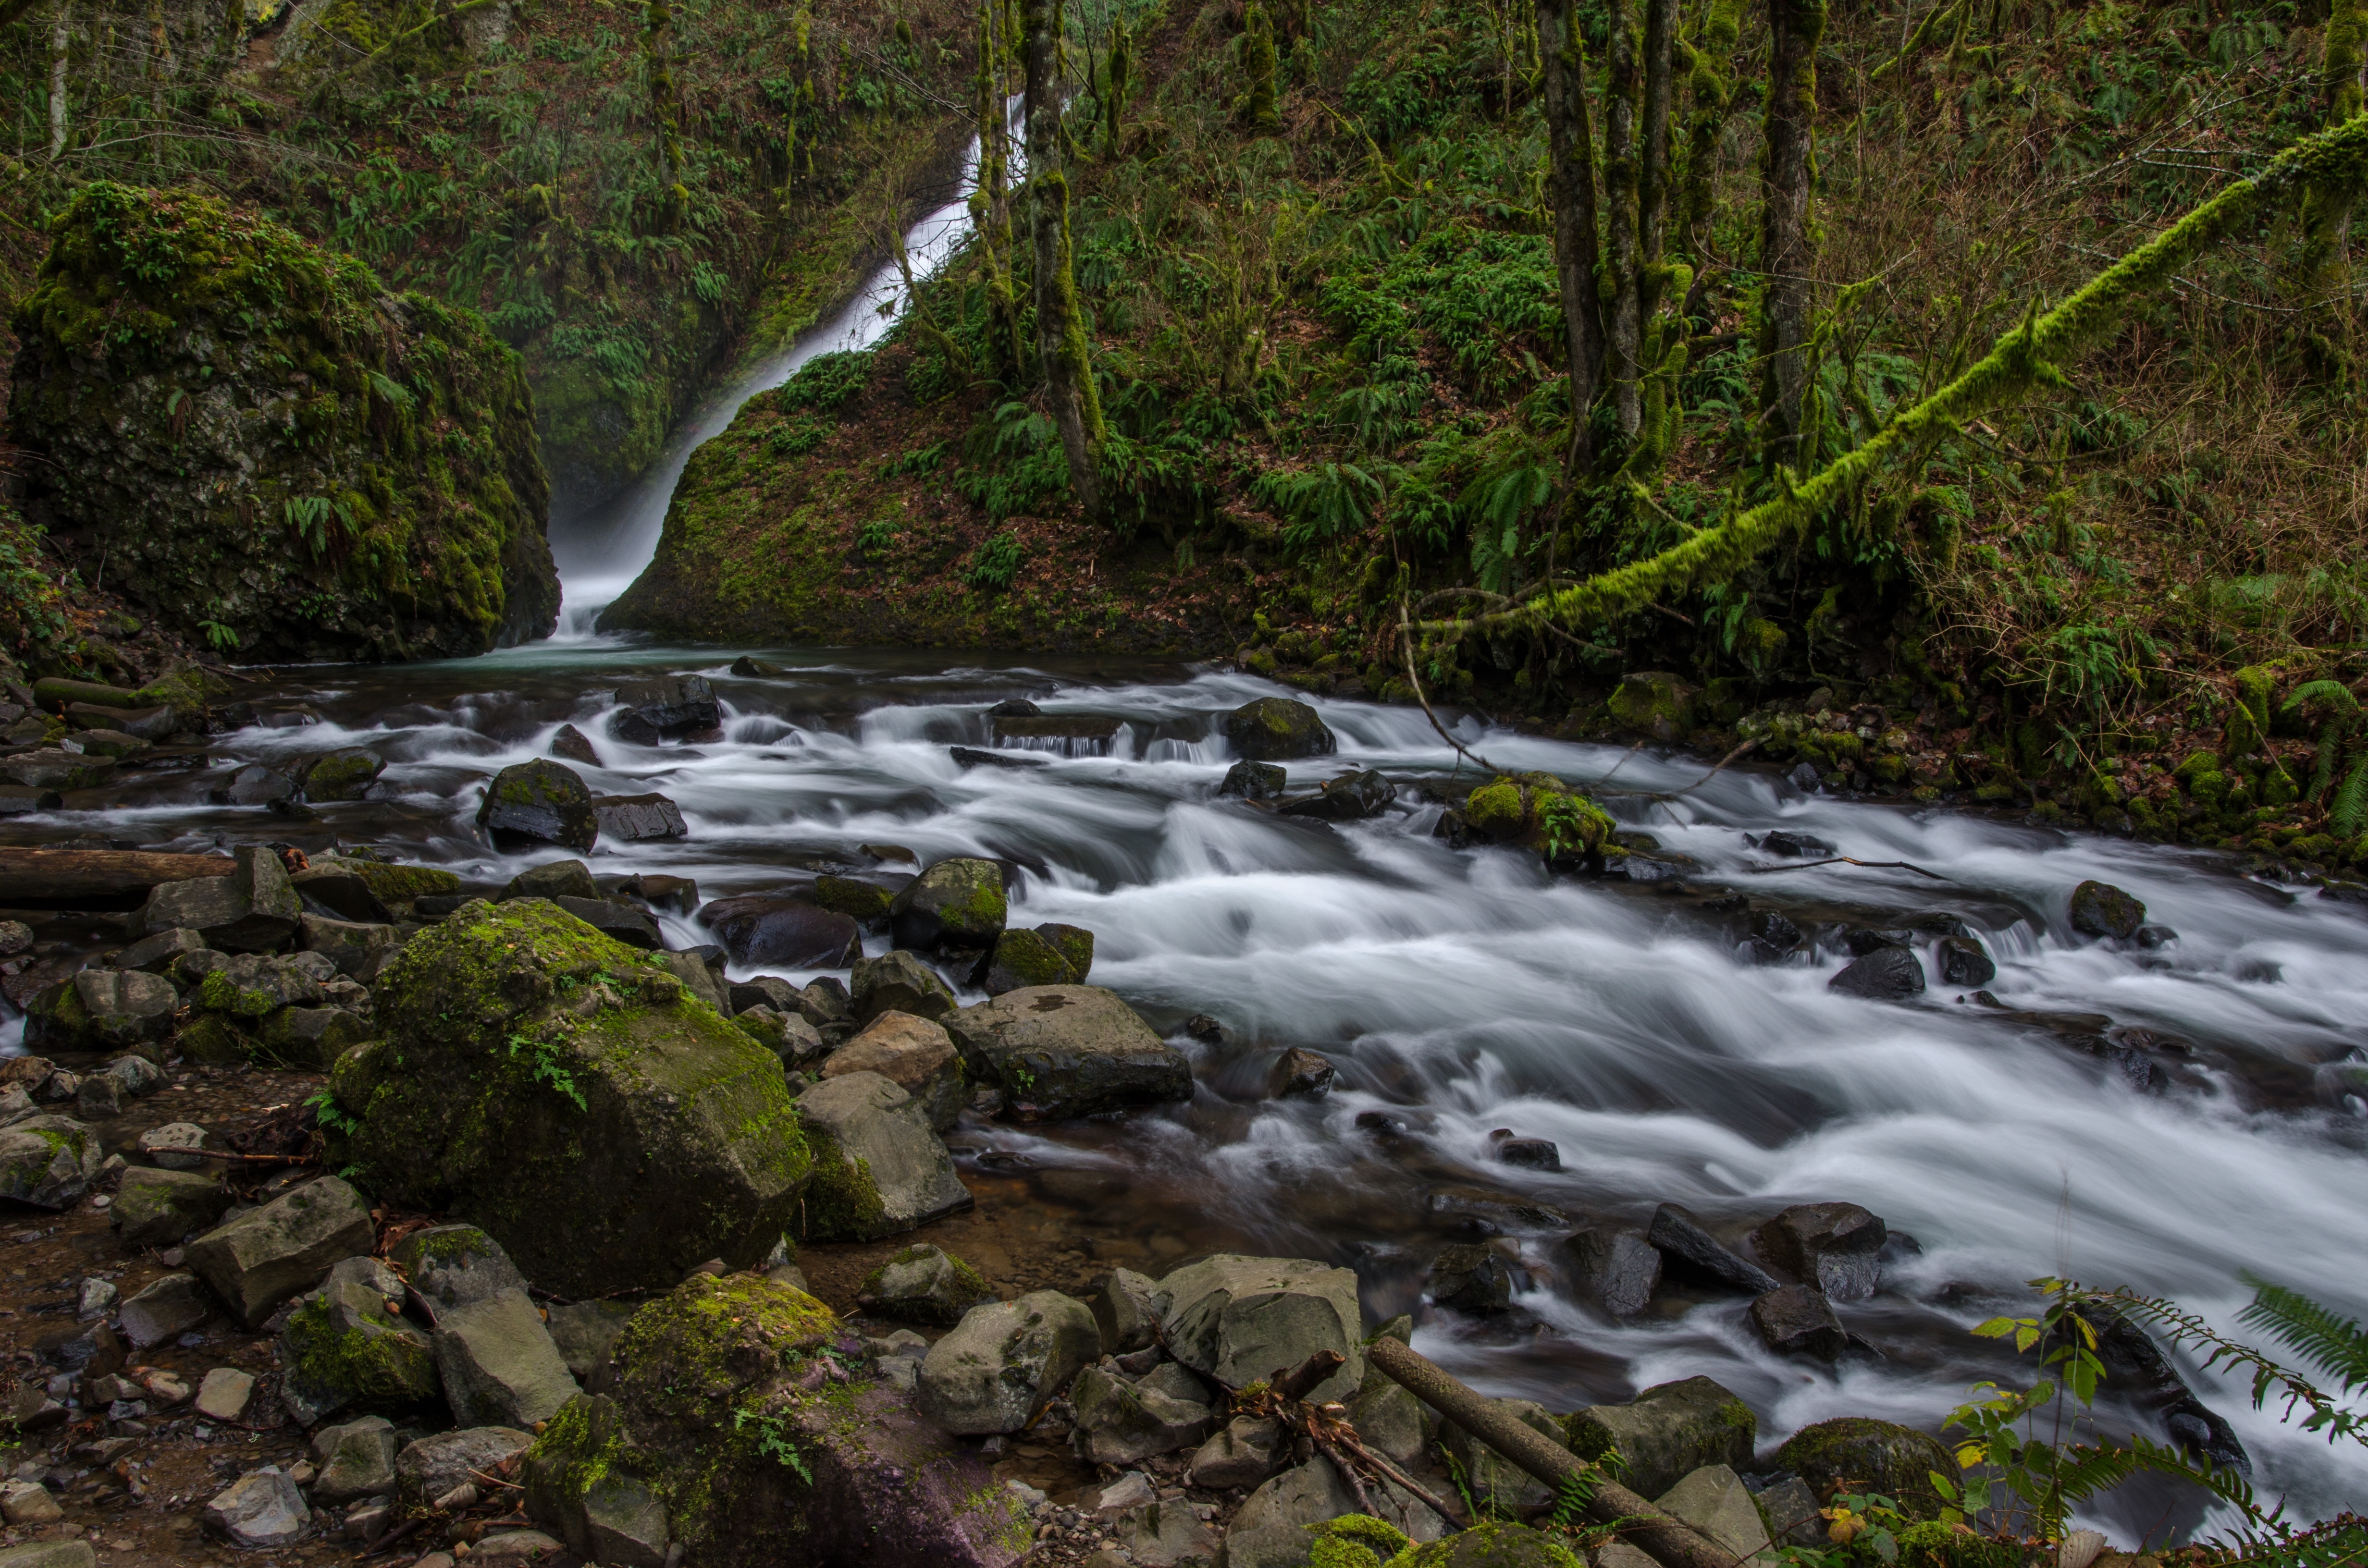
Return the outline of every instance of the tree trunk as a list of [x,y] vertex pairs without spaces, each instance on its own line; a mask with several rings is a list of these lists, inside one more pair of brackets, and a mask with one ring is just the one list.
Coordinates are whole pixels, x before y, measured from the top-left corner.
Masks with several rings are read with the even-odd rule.
[[1061,116],[1058,62],[1060,14],[1042,0],[1021,0],[1025,73],[1026,135],[1037,344],[1052,413],[1068,460],[1073,491],[1089,520],[1101,515],[1099,463],[1105,433],[1075,285],[1066,183],[1060,158]]
[[140,903],[158,884],[199,878],[232,875],[236,863],[229,857],[136,851],[0,848],[0,903],[32,907],[105,908]]
[[[2348,298],[2350,278],[2346,259],[2346,240],[2354,206],[2351,191],[2330,185],[2315,186],[2305,200],[2302,222],[2304,239],[2302,273],[2309,293],[2324,300],[2346,354],[2357,327]],[[2368,0],[2335,0],[2324,37],[2321,74],[2326,126],[2340,125],[2362,112],[2368,66]]]
[[68,52],[71,34],[69,0],[60,0],[51,35],[48,101],[50,136],[49,155],[52,162],[62,158],[66,149],[68,126],[67,79]]
[[1629,0],[1608,0],[1610,65],[1606,95],[1605,185],[1608,208],[1606,232],[1609,252],[1610,316],[1606,324],[1610,360],[1609,374],[1615,415],[1622,435],[1634,438],[1641,424],[1640,368],[1644,312],[1640,290],[1639,198],[1644,177],[1640,164],[1638,112],[1642,88],[1641,45]]
[[1687,165],[1679,208],[1677,244],[1685,254],[1700,261],[1708,257],[1707,232],[1713,197],[1720,140],[1732,100],[1733,85],[1727,63],[1739,36],[1738,0],[1713,0],[1702,23],[1699,46],[1691,52],[1689,92],[1691,105]]
[[1595,278],[1599,264],[1598,206],[1592,130],[1586,96],[1586,62],[1575,15],[1576,0],[1539,0],[1537,11],[1543,64],[1543,89],[1551,154],[1550,190],[1554,207],[1555,259],[1565,331],[1571,403],[1575,426],[1573,469],[1582,466],[1590,457],[1589,415],[1600,392],[1606,353],[1604,324]]
[[1760,265],[1764,277],[1760,347],[1767,369],[1762,398],[1770,455],[1777,462],[1804,472],[1816,461],[1803,421],[1809,373],[1807,351],[1811,319],[1811,281],[1817,247],[1810,212],[1815,178],[1816,53],[1825,20],[1824,0],[1770,0],[1770,77],[1764,125],[1763,212]]
[[1241,48],[1245,72],[1249,81],[1244,116],[1252,131],[1262,135],[1274,133],[1279,128],[1276,79],[1278,56],[1271,24],[1258,0],[1247,0],[1244,12],[1245,32]]
[[664,192],[662,223],[666,233],[680,228],[688,204],[688,192],[682,181],[683,159],[679,132],[679,102],[671,72],[672,27],[671,9],[667,0],[648,0],[643,46],[653,112],[657,127]]
[[1009,190],[1010,145],[1005,31],[996,16],[996,0],[988,0],[980,12],[980,57],[975,93],[976,132],[980,142],[979,166],[973,200],[980,206],[980,246],[991,320],[991,371],[1002,379],[1014,379],[1024,359],[1013,270],[1013,246]]
[[1644,315],[1649,319],[1660,292],[1658,268],[1665,251],[1665,231],[1673,171],[1670,161],[1670,124],[1673,81],[1672,58],[1678,22],[1676,0],[1645,0],[1644,81],[1641,168],[1639,192],[1639,223],[1643,260],[1648,271],[1641,302]]

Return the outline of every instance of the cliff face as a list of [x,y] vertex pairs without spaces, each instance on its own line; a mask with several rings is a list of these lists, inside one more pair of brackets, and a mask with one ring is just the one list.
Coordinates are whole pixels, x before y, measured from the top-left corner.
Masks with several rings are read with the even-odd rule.
[[74,550],[87,573],[184,637],[245,660],[407,659],[467,654],[547,634],[555,623],[559,590],[545,534],[549,485],[538,450],[532,402],[518,359],[474,314],[416,294],[390,295],[366,266],[314,248],[288,229],[190,193],[141,190],[102,182],[84,189],[56,222],[53,247],[19,309],[9,435],[24,449],[25,513]]

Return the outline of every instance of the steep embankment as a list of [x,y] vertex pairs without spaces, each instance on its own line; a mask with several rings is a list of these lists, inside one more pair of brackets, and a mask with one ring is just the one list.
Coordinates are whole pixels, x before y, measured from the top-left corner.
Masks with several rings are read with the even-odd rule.
[[[1832,15],[1814,52],[1816,139],[1804,346],[1771,360],[1762,165],[1770,54],[1764,17],[1684,8],[1663,213],[1667,264],[1639,265],[1641,377],[1606,391],[1576,482],[1537,45],[1522,27],[1469,27],[1406,0],[1322,8],[1190,6],[1138,14],[1126,91],[1073,39],[1068,231],[1103,419],[1101,518],[1080,516],[1028,325],[1025,200],[1012,248],[974,247],[839,404],[759,403],[692,465],[654,566],[607,624],[751,641],[813,636],[1226,653],[1316,688],[1407,698],[1395,623],[1502,608],[1548,585],[1653,556],[1863,443],[2025,318],[2296,137],[2351,111],[2316,23],[2244,8],[2208,24],[2176,7],[1953,10],[1904,50],[1900,8]],[[2368,434],[2339,213],[2288,200],[2123,307],[2097,347],[2018,408],[1938,433],[1760,555],[1619,613],[1425,631],[1419,668],[1432,691],[1577,733],[1640,731],[1805,762],[1836,783],[2008,803],[2150,833],[2343,859],[2368,822],[2368,769],[2350,733],[2368,588]],[[1635,76],[1611,79],[1602,16],[1580,18],[1598,138],[1643,101]],[[1633,186],[1612,158],[1601,213],[1606,301]],[[999,253],[1018,274],[1019,319],[997,311]]]

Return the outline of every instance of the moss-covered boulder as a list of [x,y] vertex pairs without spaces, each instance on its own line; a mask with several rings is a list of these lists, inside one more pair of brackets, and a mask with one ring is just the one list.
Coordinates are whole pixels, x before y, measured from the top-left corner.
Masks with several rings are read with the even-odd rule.
[[1064,1120],[1133,1107],[1190,1098],[1193,1084],[1190,1062],[1178,1049],[1166,1041],[1113,992],[1095,986],[1064,984],[1025,987],[947,1015],[943,1022],[976,1076],[1004,1087],[1007,1115],[1026,1121]]
[[282,1331],[277,1344],[284,1374],[282,1398],[300,1412],[307,1425],[342,1409],[400,1415],[423,1412],[439,1403],[440,1386],[436,1358],[427,1333],[398,1314],[404,1299],[403,1280],[376,1258],[354,1257],[336,1264],[320,1289],[302,1299]]
[[994,1299],[994,1290],[971,1266],[933,1245],[923,1244],[906,1248],[868,1274],[859,1288],[859,1303],[866,1312],[894,1321],[953,1327],[972,1307]]
[[1398,1568],[1582,1568],[1582,1560],[1555,1536],[1517,1523],[1488,1521],[1427,1544],[1417,1546],[1394,1560]]
[[99,1138],[88,1126],[62,1116],[42,1115],[21,1120],[0,1131],[0,1195],[28,1206],[55,1210],[71,1207],[87,1191],[106,1153]]
[[1247,703],[1225,715],[1223,730],[1239,757],[1253,762],[1269,762],[1333,755],[1337,747],[1337,738],[1312,706],[1293,699],[1268,697]]
[[361,263],[316,249],[291,231],[190,191],[139,189],[101,181],[85,187],[53,224],[53,246],[19,308],[10,437],[30,453],[26,516],[93,560],[105,556],[108,585],[193,644],[235,645],[244,658],[395,659],[467,654],[547,634],[555,622],[559,590],[545,535],[548,485],[538,451],[531,400],[516,358],[474,314],[417,294],[391,295]]
[[574,1296],[668,1284],[713,1256],[744,1268],[760,1262],[795,1218],[812,1163],[779,1062],[643,954],[605,937],[545,900],[495,904],[471,903],[411,940],[376,984],[377,1040],[339,1059],[330,1081],[345,1125],[337,1159],[358,1164],[374,1193],[405,1207],[461,1216],[494,1236],[534,1284]]
[[1775,1466],[1797,1473],[1822,1503],[1839,1490],[1891,1496],[1910,1518],[1937,1518],[1945,1503],[1930,1483],[1932,1472],[1954,1478],[1959,1470],[1948,1448],[1931,1435],[1891,1422],[1863,1417],[1839,1417],[1803,1428],[1776,1451]]
[[964,857],[936,861],[896,894],[889,908],[894,941],[899,948],[927,950],[943,948],[971,951],[991,949],[1005,927],[1008,909],[1002,867],[996,861]]
[[1607,858],[1625,854],[1612,841],[1616,822],[1585,794],[1566,789],[1559,779],[1541,772],[1499,777],[1471,791],[1460,812],[1460,823],[1466,837],[1533,849],[1556,866],[1602,869]]
[[[791,1286],[746,1274],[720,1279],[700,1275],[638,1313],[616,1341],[610,1394],[575,1399],[551,1421],[529,1452],[525,1469],[528,1511],[585,1557],[632,1562],[654,1545],[661,1561],[671,1545],[701,1568],[813,1568],[858,1561],[877,1568],[1008,1568],[1030,1544],[1030,1522],[1014,1494],[996,1482],[976,1454],[917,1415],[906,1395],[849,1378],[835,1350],[842,1331],[826,1306]],[[654,1542],[648,1506],[663,1509],[663,1535]]]
[[1684,739],[1695,724],[1698,690],[1675,675],[1664,672],[1628,673],[1606,704],[1611,717],[1624,731],[1668,744]]
[[2146,918],[2145,903],[2116,886],[2091,880],[2078,884],[2071,896],[2068,915],[2073,929],[2086,937],[2126,940],[2135,936]]
[[1649,1387],[1626,1404],[1601,1404],[1583,1408],[1564,1419],[1564,1438],[1571,1450],[1594,1462],[1616,1452],[1622,1462],[1622,1482],[1645,1497],[1658,1496],[1691,1471],[1712,1464],[1749,1467],[1757,1431],[1755,1414],[1737,1395],[1705,1376]]

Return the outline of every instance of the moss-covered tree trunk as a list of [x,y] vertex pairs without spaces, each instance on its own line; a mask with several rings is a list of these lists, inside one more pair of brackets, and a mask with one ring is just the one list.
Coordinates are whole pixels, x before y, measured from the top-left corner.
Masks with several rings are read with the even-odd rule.
[[979,62],[974,85],[976,132],[980,144],[978,171],[972,200],[979,235],[979,256],[993,327],[990,335],[991,373],[1010,378],[1024,361],[1014,276],[1009,184],[1009,149],[1006,33],[996,0],[989,0],[980,8]]
[[1025,73],[1025,116],[1036,334],[1052,412],[1069,466],[1073,492],[1088,518],[1101,516],[1099,461],[1105,432],[1074,278],[1067,186],[1061,158],[1060,13],[1041,0],[1020,0]]
[[1769,92],[1764,121],[1763,198],[1760,269],[1764,277],[1760,346],[1765,372],[1762,399],[1769,454],[1775,462],[1801,470],[1814,463],[1816,454],[1807,449],[1804,419],[1810,366],[1807,352],[1811,325],[1811,284],[1817,248],[1811,210],[1815,178],[1816,55],[1825,19],[1824,0],[1770,0],[1770,58]]
[[1539,0],[1537,13],[1543,64],[1543,105],[1549,137],[1557,280],[1565,329],[1565,346],[1575,430],[1571,462],[1575,470],[1589,460],[1588,421],[1600,391],[1606,356],[1605,331],[1596,278],[1600,262],[1598,194],[1591,119],[1586,97],[1587,62],[1576,17],[1576,0]]
[[1607,278],[1609,377],[1615,417],[1622,436],[1634,437],[1641,424],[1640,369],[1644,312],[1639,291],[1641,254],[1639,196],[1645,178],[1641,165],[1639,113],[1642,92],[1642,46],[1630,0],[1609,0],[1609,63],[1605,97],[1606,240],[1610,255]]
[[1280,129],[1276,79],[1278,55],[1271,22],[1258,0],[1249,0],[1244,9],[1244,35],[1241,47],[1244,71],[1248,82],[1243,118],[1254,132],[1269,135]]
[[1739,36],[1738,0],[1713,0],[1701,25],[1698,43],[1686,51],[1690,109],[1687,160],[1679,206],[1677,248],[1699,262],[1706,257],[1709,221],[1714,196],[1719,143],[1732,99],[1733,83],[1728,62]]
[[69,0],[61,0],[51,26],[50,44],[50,80],[48,91],[49,155],[52,162],[63,156],[66,148],[68,122],[68,58],[71,37],[71,16]]
[[[2304,206],[2304,286],[2317,301],[2341,340],[2336,352],[2348,360],[2358,325],[2351,306],[2346,240],[2355,202],[2351,189],[2329,185],[2315,187]],[[2363,93],[2368,91],[2368,0],[2335,0],[2324,38],[2321,74],[2326,125],[2340,125],[2363,111]]]

